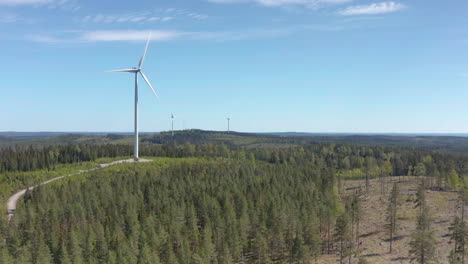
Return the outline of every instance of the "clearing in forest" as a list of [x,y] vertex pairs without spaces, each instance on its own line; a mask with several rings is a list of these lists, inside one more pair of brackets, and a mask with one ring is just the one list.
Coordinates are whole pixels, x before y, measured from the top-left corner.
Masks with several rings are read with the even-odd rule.
[[[363,216],[360,225],[361,256],[364,256],[368,262],[373,264],[394,263],[410,263],[408,251],[411,238],[411,234],[415,231],[416,225],[417,210],[414,203],[416,191],[420,180],[415,177],[407,177],[401,178],[400,186],[400,205],[398,209],[398,230],[393,243],[393,252],[389,254],[389,240],[384,228],[389,194],[393,183],[400,181],[399,177],[392,177],[390,181],[386,184],[385,192],[382,196],[381,189],[381,184],[378,178],[371,181],[369,196],[362,199]],[[449,191],[434,191],[426,189],[426,199],[430,209],[430,214],[432,218],[432,226],[437,244],[436,245],[436,259],[435,263],[444,264],[448,263],[447,257],[453,245],[449,243],[450,238],[448,229],[455,215],[460,212],[457,209],[457,193]],[[356,180],[350,180],[346,182],[345,192],[350,193],[354,192],[360,185],[365,190],[365,185],[364,181]],[[319,264],[339,263],[338,255],[322,255],[319,260]]]

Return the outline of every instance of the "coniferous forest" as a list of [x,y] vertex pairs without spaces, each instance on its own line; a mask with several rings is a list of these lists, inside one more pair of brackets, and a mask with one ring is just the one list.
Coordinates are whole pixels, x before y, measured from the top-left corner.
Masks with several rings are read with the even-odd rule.
[[[359,237],[360,208],[359,195],[366,192],[366,183],[351,197],[345,197],[343,183],[347,179],[360,179],[364,181],[391,176],[429,176],[431,187],[448,188],[462,181],[467,161],[464,156],[405,147],[375,147],[340,144],[321,144],[267,148],[248,148],[218,144],[186,144],[145,145],[141,146],[141,154],[154,160],[148,163],[118,165],[62,180],[28,191],[19,204],[14,216],[9,223],[4,216],[0,221],[0,239],[5,242],[0,246],[0,263],[51,263],[55,264],[80,263],[312,263],[322,254],[339,254],[342,262],[356,254],[354,247]],[[59,164],[74,164],[104,158],[131,156],[132,150],[129,145],[109,144],[104,145],[62,145],[43,147],[11,147],[0,150],[2,181],[7,182],[19,171],[33,172],[38,169],[54,171]],[[396,190],[389,206],[389,233],[393,239],[396,226]],[[382,189],[391,189],[391,185],[382,180]]]

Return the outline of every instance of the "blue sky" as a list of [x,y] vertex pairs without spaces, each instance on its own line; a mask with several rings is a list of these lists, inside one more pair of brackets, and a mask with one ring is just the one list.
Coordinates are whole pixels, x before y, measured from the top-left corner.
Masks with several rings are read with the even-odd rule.
[[78,0],[0,0],[0,92],[0,131],[133,131],[133,76],[125,73],[103,73],[103,71],[137,66],[149,30],[154,33],[143,70],[159,93],[161,101],[157,102],[148,87],[140,79],[140,127],[142,131],[160,131],[170,129],[170,113],[176,114],[175,129],[194,128],[217,130],[226,130],[226,115],[231,115],[231,128],[238,131],[371,132],[468,133],[468,2],[464,0],[443,1],[421,0],[376,1],[372,0],[183,0],[152,1]]

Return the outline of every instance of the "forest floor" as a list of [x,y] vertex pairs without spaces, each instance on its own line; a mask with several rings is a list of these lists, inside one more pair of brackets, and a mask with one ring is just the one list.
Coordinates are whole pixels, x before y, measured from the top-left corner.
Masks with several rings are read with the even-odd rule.
[[[386,215],[387,203],[390,191],[394,182],[398,182],[399,177],[392,177],[386,185],[386,189],[384,195],[381,194],[381,185],[378,179],[372,180],[369,195],[362,199],[363,216],[360,225],[361,256],[365,257],[368,262],[372,264],[395,263],[410,263],[408,243],[411,241],[411,234],[415,231],[417,212],[413,203],[419,180],[415,178],[403,177],[399,185],[400,189],[400,205],[398,208],[398,230],[393,243],[393,252],[389,254],[389,241],[384,229]],[[455,214],[460,212],[457,209],[457,193],[449,191],[435,191],[427,189],[426,192],[426,199],[430,209],[430,214],[432,218],[432,229],[437,243],[436,248],[436,259],[433,263],[444,264],[448,263],[447,257],[453,245],[449,243],[449,226],[452,221]],[[344,191],[350,194],[356,190],[359,186],[365,187],[364,181],[352,180],[348,180],[345,184]],[[318,264],[324,264],[339,263],[339,259],[337,255],[325,255],[319,258]],[[356,259],[352,263],[357,263]]]

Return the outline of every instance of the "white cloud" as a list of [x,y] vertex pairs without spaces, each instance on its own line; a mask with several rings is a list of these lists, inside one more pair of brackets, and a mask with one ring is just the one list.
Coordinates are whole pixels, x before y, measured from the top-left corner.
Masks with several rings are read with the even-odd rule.
[[129,21],[134,22],[139,22],[143,20],[145,20],[148,18],[144,16],[139,16],[141,17],[134,17]]
[[12,14],[0,14],[0,23],[14,23],[20,21],[18,20],[22,20],[16,15]]
[[18,14],[10,13],[0,13],[0,24],[10,24],[15,23],[30,24],[34,23],[34,21],[33,19],[17,15]]
[[235,41],[247,40],[252,39],[267,39],[284,37],[292,35],[298,33],[309,31],[339,31],[343,29],[342,27],[331,26],[313,25],[300,25],[298,26],[284,27],[268,29],[255,29],[232,31],[208,32],[193,32],[186,35],[190,38],[197,40],[202,40],[218,42]]
[[[181,39],[218,42],[233,41],[252,39],[276,38],[290,35],[306,31],[338,31],[344,29],[341,27],[336,27],[316,25],[301,25],[301,26],[267,29],[257,29],[233,31],[203,32],[170,31],[158,30],[152,31],[152,40],[157,41],[167,41]],[[27,36],[28,39],[36,42],[49,43],[75,43],[98,42],[129,41],[145,41],[149,34],[150,30],[98,30],[96,31],[73,31],[65,32],[55,35],[39,35]]]
[[203,20],[209,17],[206,15],[173,8],[168,9],[147,11],[122,14],[118,14],[104,15],[105,14],[88,15],[74,20],[81,23],[122,23],[126,22],[142,24],[146,23],[165,22],[177,19],[186,19]]
[[187,16],[198,20],[203,20],[208,18],[208,16],[195,13],[191,13],[187,14]]
[[309,7],[316,7],[320,5],[327,4],[337,4],[348,3],[354,0],[207,0],[208,2],[224,4],[237,3],[246,3],[251,2],[270,7],[278,7],[292,5],[299,5]]
[[[36,35],[28,36],[27,38],[35,42],[52,43],[57,43],[102,42],[125,41],[146,41],[150,32],[149,30],[99,30],[95,31],[73,31],[62,33],[57,36],[45,35]],[[169,31],[153,30],[151,33],[153,41],[166,41],[178,38],[186,34],[186,33],[175,31]]]
[[13,5],[11,6],[20,5],[26,5],[41,4],[50,3],[54,0],[0,0],[0,5]]
[[[89,42],[110,41],[142,41],[146,40],[150,32],[151,31],[139,30],[120,31],[116,30],[111,30],[107,31],[96,31],[86,32],[79,37],[81,41]],[[171,40],[179,37],[185,33],[174,31],[152,31],[152,40],[157,41],[162,41]]]
[[74,12],[79,11],[80,7],[81,6],[77,5],[77,0],[0,0],[0,6],[23,6],[30,5],[34,7],[45,7],[49,9],[57,9],[69,11]]
[[351,6],[339,11],[339,14],[346,16],[359,15],[370,15],[390,13],[398,11],[406,7],[405,6],[405,5],[391,1],[389,2],[385,2],[377,3],[366,5],[361,5]]

